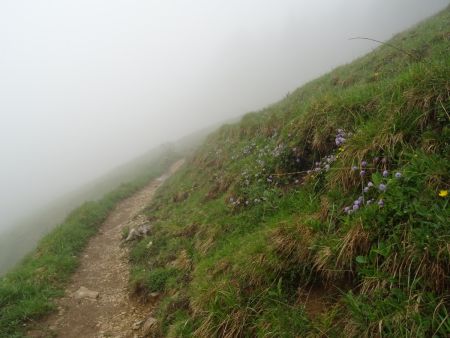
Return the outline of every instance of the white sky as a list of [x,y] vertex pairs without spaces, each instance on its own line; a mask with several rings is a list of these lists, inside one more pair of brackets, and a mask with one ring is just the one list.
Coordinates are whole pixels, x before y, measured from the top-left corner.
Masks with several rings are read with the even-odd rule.
[[10,225],[18,217],[91,179],[165,141],[173,140],[209,125],[262,107],[277,100],[303,83],[376,47],[373,43],[366,41],[348,41],[349,37],[364,36],[384,40],[446,6],[450,1],[438,0],[238,0],[159,0],[71,0],[0,0],[0,215],[0,229]]

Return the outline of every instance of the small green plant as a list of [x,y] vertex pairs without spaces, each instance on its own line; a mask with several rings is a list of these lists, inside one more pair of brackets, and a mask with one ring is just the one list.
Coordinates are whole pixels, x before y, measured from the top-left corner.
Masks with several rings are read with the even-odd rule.
[[121,232],[121,236],[122,240],[126,239],[128,236],[130,231],[129,226],[126,226],[122,228]]

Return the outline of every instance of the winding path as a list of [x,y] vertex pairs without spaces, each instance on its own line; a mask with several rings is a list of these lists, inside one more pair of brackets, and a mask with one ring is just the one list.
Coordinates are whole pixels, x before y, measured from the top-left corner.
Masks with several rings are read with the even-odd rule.
[[[42,321],[34,324],[33,329],[28,332],[28,336],[37,338],[52,337],[71,338],[142,337],[142,329],[138,324],[150,316],[150,309],[129,298],[128,282],[129,278],[128,250],[120,245],[122,238],[122,229],[133,220],[149,203],[158,187],[183,164],[183,159],[172,165],[166,174],[154,180],[137,193],[123,201],[114,209],[100,228],[98,233],[90,240],[81,257],[79,267],[72,277],[71,281],[66,289],[65,296],[57,300],[58,311]],[[99,296],[93,299],[89,298],[76,299],[73,294],[81,287],[99,292]]]

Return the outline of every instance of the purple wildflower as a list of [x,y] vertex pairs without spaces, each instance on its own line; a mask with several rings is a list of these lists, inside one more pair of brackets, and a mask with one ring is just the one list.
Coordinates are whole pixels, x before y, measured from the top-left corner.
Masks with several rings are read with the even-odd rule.
[[351,210],[351,208],[347,206],[347,207],[344,208],[344,212],[348,213],[349,210]]
[[353,206],[353,210],[358,210],[359,208],[359,204],[354,204]]
[[382,177],[387,177],[389,174],[390,173],[386,170],[384,170],[382,174],[384,176]]
[[339,145],[340,147],[341,143],[340,137],[336,137],[335,139],[335,143],[338,147]]
[[363,189],[364,193],[368,193],[369,191],[369,187],[366,187]]
[[363,168],[367,166],[367,162],[366,161],[362,161],[361,164],[361,165]]
[[365,170],[361,170],[360,172],[360,176],[364,177],[366,175],[366,171]]
[[396,172],[395,174],[395,178],[400,179],[402,176],[403,175],[399,172]]
[[324,168],[325,168],[326,172],[327,171],[330,169],[330,165],[328,164],[326,164]]
[[374,185],[370,180],[367,184],[367,185],[369,188],[374,186]]
[[357,166],[353,166],[351,167],[352,171],[354,171],[358,170],[358,167]]
[[384,206],[384,202],[381,198],[378,202],[378,206],[383,207]]
[[387,187],[385,184],[381,183],[378,188],[381,192],[382,192],[386,191]]

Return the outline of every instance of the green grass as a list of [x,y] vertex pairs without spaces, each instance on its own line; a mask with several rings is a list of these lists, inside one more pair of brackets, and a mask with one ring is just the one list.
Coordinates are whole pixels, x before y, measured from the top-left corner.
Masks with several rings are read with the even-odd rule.
[[172,155],[166,158],[155,160],[151,171],[134,181],[120,186],[97,201],[85,203],[68,215],[64,222],[42,239],[35,250],[24,259],[17,267],[0,279],[0,337],[23,337],[24,324],[31,320],[35,320],[55,310],[54,299],[63,295],[64,288],[70,276],[76,269],[82,252],[90,237],[96,233],[98,228],[103,222],[118,202],[130,196],[145,185],[146,183],[162,174],[168,167],[172,160]]
[[[164,294],[156,312],[160,320],[157,335],[172,337],[353,337],[375,336],[396,337],[448,337],[450,333],[450,234],[448,198],[438,196],[439,190],[449,190],[450,88],[450,7],[436,16],[393,38],[389,43],[405,51],[401,52],[386,45],[348,65],[343,66],[298,89],[281,101],[259,112],[247,114],[240,123],[224,126],[210,136],[179,172],[167,181],[145,213],[155,228],[150,247],[144,240],[132,248],[132,268],[131,286],[145,298],[150,291],[157,290]],[[350,216],[343,210],[362,195],[365,203]],[[335,138],[338,128],[346,132],[346,142],[340,147],[335,146]],[[359,175],[362,161],[368,161],[365,177]],[[327,156],[332,156],[329,169],[325,170]],[[363,192],[370,180],[375,186]],[[380,183],[388,187],[384,192],[379,189]],[[317,160],[322,170],[314,171]]]

